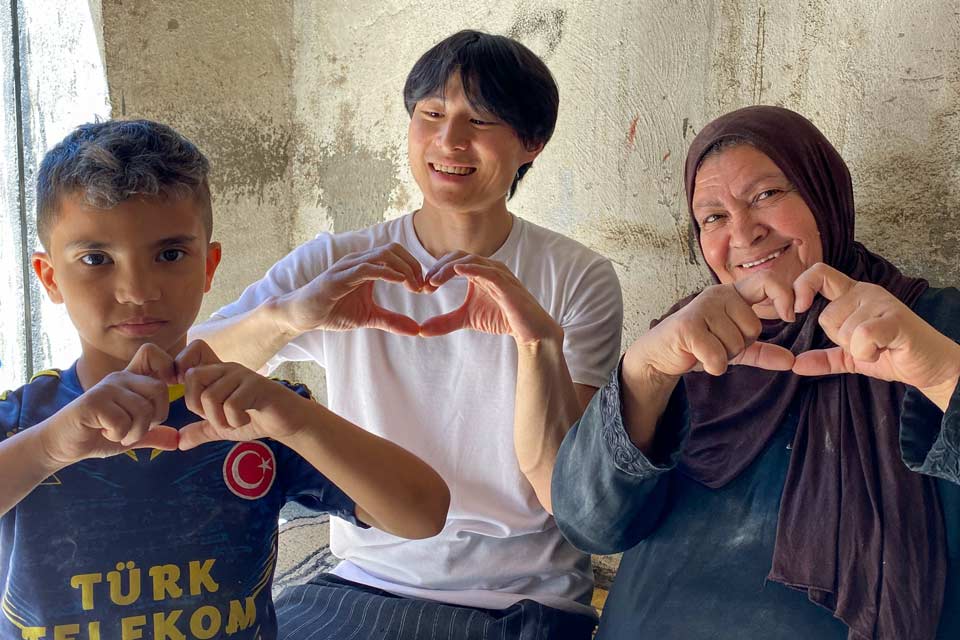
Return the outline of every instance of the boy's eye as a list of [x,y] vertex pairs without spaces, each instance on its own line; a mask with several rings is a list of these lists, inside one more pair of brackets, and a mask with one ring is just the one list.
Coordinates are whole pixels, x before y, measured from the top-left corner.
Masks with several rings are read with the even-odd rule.
[[89,266],[99,266],[109,263],[109,259],[105,254],[99,253],[89,253],[80,257],[81,262]]
[[162,251],[159,257],[160,261],[167,262],[175,262],[181,260],[185,256],[185,252],[180,249],[167,249]]

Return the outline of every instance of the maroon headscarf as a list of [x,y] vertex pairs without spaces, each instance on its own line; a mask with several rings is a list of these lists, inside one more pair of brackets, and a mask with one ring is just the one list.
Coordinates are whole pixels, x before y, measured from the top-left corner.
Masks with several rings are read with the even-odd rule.
[[[837,375],[809,378],[737,365],[720,377],[694,372],[684,376],[691,417],[690,433],[680,462],[683,472],[714,489],[732,481],[762,452],[796,401],[801,414],[782,496],[770,579],[807,591],[811,601],[827,608],[850,627],[850,638],[935,638],[945,586],[946,543],[938,497],[932,480],[906,469],[899,448],[899,415],[904,386],[857,375]],[[694,139],[686,159],[685,184],[691,219],[696,173],[704,156],[718,141],[739,137],[766,155],[780,168],[813,213],[823,242],[824,262],[856,280],[880,284],[910,307],[928,287],[925,280],[904,277],[896,267],[854,241],[854,206],[850,173],[837,151],[812,123],[788,109],[757,105],[735,111],[710,122]],[[818,325],[818,316],[828,302],[818,297],[812,308],[793,322],[765,322],[760,340],[783,346],[796,353],[833,346]]]

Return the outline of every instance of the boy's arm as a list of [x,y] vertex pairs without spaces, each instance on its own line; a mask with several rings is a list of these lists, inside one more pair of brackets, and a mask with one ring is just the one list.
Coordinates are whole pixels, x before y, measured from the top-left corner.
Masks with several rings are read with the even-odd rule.
[[0,442],[0,516],[13,508],[44,480],[57,471],[83,459],[108,457],[136,448],[177,449],[178,431],[160,423],[167,418],[168,400],[167,384],[160,378],[173,379],[173,360],[155,345],[148,344],[141,347],[125,370],[112,373],[48,418]]
[[41,424],[36,427],[22,431],[0,442],[0,516],[5,514],[14,507],[44,480],[64,466],[48,457],[43,445],[40,430]]
[[180,450],[186,450],[207,442],[221,440],[244,441],[267,437],[280,442],[299,454],[355,502],[359,520],[395,535],[410,538],[423,538],[435,535],[444,527],[450,496],[446,484],[436,471],[410,452],[349,422],[317,403],[236,363],[222,363],[203,341],[194,341],[177,359],[177,369],[185,385],[187,407],[204,419],[180,429]]
[[415,539],[432,537],[441,531],[445,523],[450,497],[447,485],[435,470],[410,452],[395,444],[360,428],[315,402],[288,392],[297,399],[283,400],[288,420],[295,424],[307,425],[289,436],[276,439],[296,452],[333,482],[357,504],[356,515],[359,520],[397,536]]

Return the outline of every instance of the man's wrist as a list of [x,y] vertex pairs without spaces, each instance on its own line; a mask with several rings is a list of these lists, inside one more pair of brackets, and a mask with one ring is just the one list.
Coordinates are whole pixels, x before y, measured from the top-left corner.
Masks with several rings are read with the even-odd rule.
[[522,337],[515,337],[519,354],[530,357],[537,357],[546,353],[551,353],[562,352],[564,337],[564,332],[562,327],[554,321],[535,334]]
[[261,307],[261,311],[276,335],[283,337],[286,343],[300,336],[303,332],[294,326],[290,318],[289,307],[290,309],[290,294],[282,296],[275,296],[268,299]]

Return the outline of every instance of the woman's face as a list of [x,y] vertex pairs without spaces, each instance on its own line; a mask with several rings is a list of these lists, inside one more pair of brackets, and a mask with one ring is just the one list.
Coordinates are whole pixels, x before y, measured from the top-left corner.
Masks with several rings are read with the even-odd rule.
[[764,270],[774,271],[790,283],[809,267],[823,260],[822,243],[815,218],[804,200],[771,159],[751,145],[742,144],[709,156],[701,163],[695,179],[693,203],[694,216],[700,230],[700,244],[705,260],[722,283],[731,283]]

